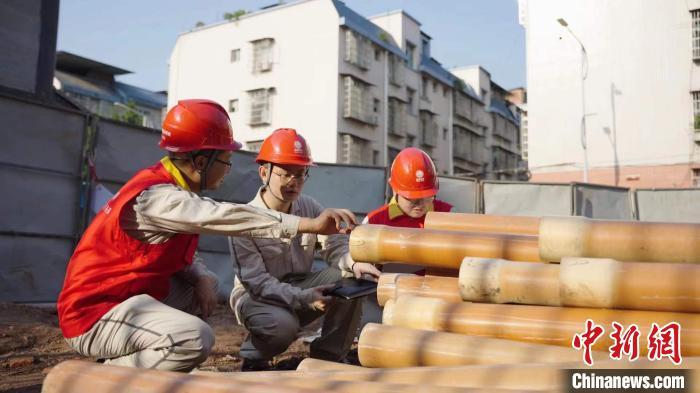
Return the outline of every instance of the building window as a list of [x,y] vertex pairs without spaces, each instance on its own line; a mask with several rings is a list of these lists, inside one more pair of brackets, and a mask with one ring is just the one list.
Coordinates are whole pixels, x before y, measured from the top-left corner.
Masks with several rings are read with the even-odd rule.
[[390,147],[388,147],[387,151],[388,157],[388,161],[389,163],[393,163],[393,162],[400,152],[400,151],[401,150]]
[[415,111],[415,103],[414,105],[415,99],[415,90],[408,88],[407,91],[407,104],[408,114],[415,116],[416,112]]
[[397,99],[393,98],[389,98],[388,107],[388,132],[394,135],[399,136],[405,136],[405,116],[404,103]]
[[397,56],[393,55],[394,54],[387,53],[389,64],[388,63],[389,82],[397,86],[401,86],[403,82],[403,67],[402,63]]
[[425,111],[421,111],[420,116],[421,145],[429,147],[436,147],[437,143],[436,144],[438,129],[437,125],[434,120],[434,116],[429,112]]
[[415,136],[409,135],[408,137],[407,135],[407,140],[406,147],[411,147],[415,146]]
[[377,150],[373,150],[373,157],[372,162],[374,166],[380,166],[379,159],[379,153],[381,153]]
[[693,60],[700,60],[700,9],[691,11],[692,21],[692,50]]
[[421,99],[428,100],[428,94],[429,82],[428,78],[424,77],[422,78],[421,89]]
[[373,111],[373,107],[374,100],[371,96],[370,85],[358,79],[346,75],[343,80],[344,84],[344,117],[350,118],[370,124],[376,125],[378,122],[378,116]]
[[238,111],[238,99],[232,99],[230,100],[229,101],[228,110],[230,113],[234,113]]
[[693,175],[692,183],[693,187],[700,188],[700,168],[693,168],[692,171],[692,177]]
[[232,49],[230,53],[230,61],[231,63],[238,62],[240,59],[240,49]]
[[443,86],[443,97],[447,97],[448,93],[448,88],[447,86]]
[[272,70],[273,58],[272,54],[273,52],[274,40],[271,38],[257,40],[252,42],[253,46],[253,73],[258,73]]
[[341,161],[346,164],[367,165],[372,165],[373,159],[374,161],[373,152],[370,142],[364,139],[348,134],[341,134],[340,141],[341,139]]
[[432,85],[433,89],[433,93],[437,94],[438,85],[437,81],[433,80]]
[[373,101],[373,112],[375,113],[379,113],[380,109],[381,100],[375,98]]
[[696,130],[700,130],[700,91],[694,91],[693,93],[692,91],[693,111],[693,121],[694,129]]
[[374,51],[374,55],[375,61],[380,61],[381,59],[381,51],[379,49],[375,49]]
[[445,140],[446,142],[448,135],[448,130],[447,128],[443,128],[443,140]]
[[405,51],[406,57],[406,64],[409,68],[414,69],[416,68],[415,63],[414,54],[415,56],[415,48],[416,48],[414,44],[408,41],[406,41],[405,47],[406,47]]
[[250,125],[269,125],[271,121],[271,89],[257,89],[249,92],[249,96],[251,105],[250,108]]
[[371,43],[364,37],[352,30],[345,30],[345,60],[348,62],[366,70],[369,66],[369,62],[371,54]]
[[263,142],[262,140],[258,140],[256,141],[252,141],[246,142],[246,149],[252,152],[259,152],[262,144]]

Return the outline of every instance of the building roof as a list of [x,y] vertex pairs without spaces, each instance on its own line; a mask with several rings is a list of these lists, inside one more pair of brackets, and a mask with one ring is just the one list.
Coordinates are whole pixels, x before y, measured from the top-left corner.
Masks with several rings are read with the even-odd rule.
[[351,29],[364,36],[377,45],[391,52],[405,60],[406,58],[405,54],[400,47],[395,44],[390,34],[366,18],[362,16],[348,7],[342,1],[336,0],[332,1],[340,17],[340,25]]
[[[454,83],[458,78],[446,69],[436,60],[432,57],[422,56],[421,61],[420,70],[428,74],[443,83],[454,88]],[[481,98],[477,95],[472,86],[466,83],[464,83],[463,93],[480,102],[482,102]]]
[[62,71],[56,69],[55,76],[60,82],[62,86],[62,90],[78,94],[113,103],[117,102],[125,104],[132,101],[139,105],[157,109],[167,106],[167,98],[165,95],[124,83],[116,81],[112,84],[96,81]]
[[70,53],[63,51],[58,51],[56,54],[56,69],[74,74],[84,75],[91,71],[111,75],[122,75],[132,73],[130,71],[103,63]]
[[490,106],[486,110],[489,112],[493,112],[498,114],[517,125],[519,124],[518,120],[508,107],[505,101],[492,97]]
[[161,93],[152,91],[132,85],[116,81],[115,84],[115,89],[124,100],[126,102],[133,100],[135,103],[154,108],[159,109],[167,106],[167,96]]
[[396,10],[389,11],[374,15],[368,17],[368,19],[371,19],[383,17],[399,13],[403,14],[405,16],[411,20],[419,26],[421,26],[421,23],[414,17],[402,9],[394,9]]

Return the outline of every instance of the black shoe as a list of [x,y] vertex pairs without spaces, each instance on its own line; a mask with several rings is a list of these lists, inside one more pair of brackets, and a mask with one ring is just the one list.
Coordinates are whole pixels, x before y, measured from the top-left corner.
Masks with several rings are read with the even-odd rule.
[[271,362],[268,360],[259,360],[249,359],[243,358],[243,362],[241,368],[241,372],[256,371],[265,371],[271,369]]

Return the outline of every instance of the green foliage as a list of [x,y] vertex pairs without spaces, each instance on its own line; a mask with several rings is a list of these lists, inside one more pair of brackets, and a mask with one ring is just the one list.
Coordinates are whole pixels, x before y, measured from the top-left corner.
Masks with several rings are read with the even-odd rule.
[[120,106],[121,110],[114,111],[113,116],[112,116],[114,120],[121,121],[130,124],[139,126],[143,126],[144,117],[137,111],[135,102],[131,100],[125,105],[127,108]]
[[465,83],[462,79],[458,78],[454,80],[453,84],[453,88],[456,90],[462,91],[466,88],[466,84]]
[[233,20],[237,20],[242,16],[243,16],[248,12],[242,9],[240,9],[233,12],[234,13],[227,12],[223,14],[224,19],[231,21]]

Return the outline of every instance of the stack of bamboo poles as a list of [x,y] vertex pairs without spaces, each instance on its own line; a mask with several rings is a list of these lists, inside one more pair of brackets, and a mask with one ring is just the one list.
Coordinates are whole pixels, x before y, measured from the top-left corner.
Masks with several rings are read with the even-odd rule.
[[[368,225],[357,227],[351,235],[350,247],[353,260],[376,263],[405,263],[441,269],[459,269],[459,277],[421,276],[406,274],[382,274],[376,298],[383,307],[383,324],[366,324],[358,342],[361,367],[306,359],[296,371],[187,375],[149,370],[127,369],[74,361],[62,363],[48,374],[43,392],[78,393],[101,390],[176,392],[203,390],[210,392],[278,391],[449,392],[559,391],[567,388],[560,370],[585,368],[582,352],[572,349],[573,336],[584,332],[587,319],[606,329],[593,346],[594,369],[624,369],[687,368],[693,380],[700,381],[700,270],[700,225],[591,220],[578,217],[530,218],[441,213],[430,213],[422,230]],[[662,326],[670,322],[680,323],[682,364],[676,367],[668,360],[647,361],[647,337],[652,323]],[[640,332],[638,361],[610,360],[608,349],[613,343],[611,336],[613,321],[626,328],[634,324]],[[691,390],[700,392],[700,383],[694,383]]]

